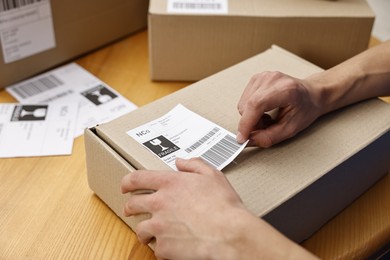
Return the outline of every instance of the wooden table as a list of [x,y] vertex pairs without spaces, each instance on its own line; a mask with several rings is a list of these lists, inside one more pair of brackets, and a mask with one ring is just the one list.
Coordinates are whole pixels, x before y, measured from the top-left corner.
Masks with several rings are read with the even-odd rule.
[[[146,246],[139,243],[136,236],[88,187],[86,176],[84,141],[82,136],[75,140],[72,156],[0,159],[0,259],[140,259],[155,259],[152,251]],[[340,259],[365,258],[371,255],[390,241],[390,175],[388,175],[305,242],[303,246],[323,259]],[[141,106],[184,87],[190,83],[150,82],[148,71],[147,32],[143,31],[76,60],[75,61],[139,106]],[[0,91],[0,102],[15,102],[15,100],[4,91]]]

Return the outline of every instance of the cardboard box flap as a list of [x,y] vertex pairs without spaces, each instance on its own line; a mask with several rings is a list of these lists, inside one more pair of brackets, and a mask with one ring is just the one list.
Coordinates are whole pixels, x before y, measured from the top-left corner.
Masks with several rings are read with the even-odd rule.
[[[367,2],[364,0],[341,0],[337,1],[317,0],[284,0],[282,5],[279,1],[271,0],[228,0],[228,16],[251,16],[274,17],[370,17],[370,18],[374,17],[373,11],[369,8]],[[149,13],[163,15],[167,13],[167,4],[168,0],[150,1]]]
[[[229,180],[240,195],[247,207],[258,216],[262,216],[301,191],[388,131],[390,127],[390,106],[377,99],[373,99],[344,109],[323,117],[312,126],[294,138],[268,149],[248,148],[236,159],[236,163],[225,168],[224,172]],[[127,131],[161,116],[180,103],[197,113],[235,133],[239,118],[236,106],[242,92],[251,76],[257,72],[278,70],[296,77],[302,78],[321,70],[321,69],[277,47],[274,47],[237,65],[179,91],[154,102],[111,122],[96,127],[98,135],[136,168],[157,169],[169,169],[164,163],[126,134]]]

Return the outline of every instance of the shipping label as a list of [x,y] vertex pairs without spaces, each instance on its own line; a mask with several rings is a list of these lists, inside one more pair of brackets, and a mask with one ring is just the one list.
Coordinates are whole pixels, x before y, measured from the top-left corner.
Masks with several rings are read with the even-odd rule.
[[14,85],[8,87],[5,89],[21,103],[45,103],[60,102],[70,100],[79,104],[80,109],[75,133],[75,137],[82,135],[85,128],[91,127],[114,119],[137,108],[137,106],[125,98],[113,89],[80,66],[75,63],[71,63]]
[[0,0],[0,38],[4,61],[4,63],[11,63],[47,50],[56,47],[50,2],[49,0],[17,0],[13,1],[5,0]]
[[228,14],[228,0],[168,0],[167,5],[167,13],[186,14]]
[[67,102],[66,103],[44,104],[16,104],[6,103],[0,104],[0,158],[35,156],[66,155],[71,154],[73,145],[75,128],[78,109],[78,103]]
[[183,105],[179,104],[165,115],[148,123],[128,131],[127,134],[138,142],[173,169],[176,170],[175,161],[177,157],[187,159],[195,157],[199,157],[220,170],[232,162],[245,147],[247,143],[241,144],[237,143],[235,135],[218,125],[184,107]]

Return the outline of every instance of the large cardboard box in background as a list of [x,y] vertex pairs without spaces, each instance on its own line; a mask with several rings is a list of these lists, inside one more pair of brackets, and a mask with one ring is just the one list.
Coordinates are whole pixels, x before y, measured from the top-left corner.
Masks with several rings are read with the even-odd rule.
[[[36,4],[39,5],[49,1],[51,8],[52,23],[54,27],[55,47],[22,59],[7,63],[6,64],[2,50],[0,52],[0,88],[4,87],[65,62],[87,52],[118,39],[143,28],[146,28],[147,22],[148,0],[85,0],[81,1],[73,0],[45,0],[41,1],[24,1],[24,3],[30,3],[31,8]],[[6,30],[0,30],[3,36],[0,46],[5,39],[5,33],[10,36],[10,32],[21,34],[23,30],[29,30],[21,27],[24,26],[26,21],[30,23],[39,19],[42,14],[32,8],[25,12],[10,18],[6,22],[16,23],[16,25]],[[11,12],[16,12],[20,11],[21,7],[26,8],[26,6],[16,7],[12,3],[0,8],[0,17],[7,18]],[[37,31],[29,32],[35,34],[45,33],[38,27]],[[28,40],[19,39],[20,44],[28,44]],[[17,22],[21,19],[21,23]],[[16,37],[24,37],[22,35]]]
[[[341,110],[323,117],[306,130],[294,138],[268,149],[247,148],[235,160],[238,164],[231,164],[223,171],[246,205],[254,214],[265,219],[285,234],[296,241],[301,241],[309,236],[328,220],[344,208],[369,187],[389,171],[390,139],[390,105],[377,99],[373,99]],[[236,107],[238,100],[250,77],[258,71],[273,70],[282,71],[296,77],[304,77],[321,70],[317,67],[278,47],[273,47],[267,51],[174,93],[142,107],[113,121],[86,130],[85,139],[88,180],[91,189],[125,222],[133,229],[142,216],[135,218],[123,218],[122,211],[127,195],[122,195],[119,188],[122,177],[136,169],[169,169],[166,164],[129,136],[126,132],[162,116],[179,103],[234,133],[238,125],[239,117]],[[213,190],[206,196],[213,196]]]
[[[342,0],[336,1],[314,0],[289,0],[285,1],[265,0],[227,0],[227,14],[191,14],[191,8],[196,9],[194,5],[181,5],[179,0],[177,6],[182,7],[188,14],[182,14],[177,10],[173,13],[167,11],[168,0],[150,0],[148,24],[149,30],[150,72],[152,80],[171,80],[196,81],[212,74],[263,51],[274,43],[323,68],[329,68],[366,49],[368,45],[374,20],[374,14],[365,0]],[[193,12],[200,12],[199,9]]]

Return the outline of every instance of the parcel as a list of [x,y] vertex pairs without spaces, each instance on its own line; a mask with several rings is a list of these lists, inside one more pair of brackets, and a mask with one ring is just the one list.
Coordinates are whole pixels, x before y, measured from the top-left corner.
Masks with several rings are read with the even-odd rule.
[[[240,196],[248,209],[258,216],[263,218],[287,236],[296,241],[304,240],[349,204],[389,171],[390,137],[390,105],[378,99],[372,99],[340,110],[322,117],[311,126],[293,138],[267,149],[247,148],[229,165],[222,170]],[[164,162],[127,134],[127,132],[164,115],[179,103],[192,111],[234,133],[240,117],[236,107],[240,96],[252,75],[262,71],[281,71],[301,79],[322,69],[278,47],[274,46],[264,52],[181,90],[153,102],[112,121],[86,130],[85,138],[88,181],[91,188],[118,216],[133,229],[142,216],[127,218],[123,217],[122,210],[128,196],[120,194],[120,184],[123,176],[137,169],[151,169],[155,170],[170,169]],[[211,191],[207,196],[214,196]]]

